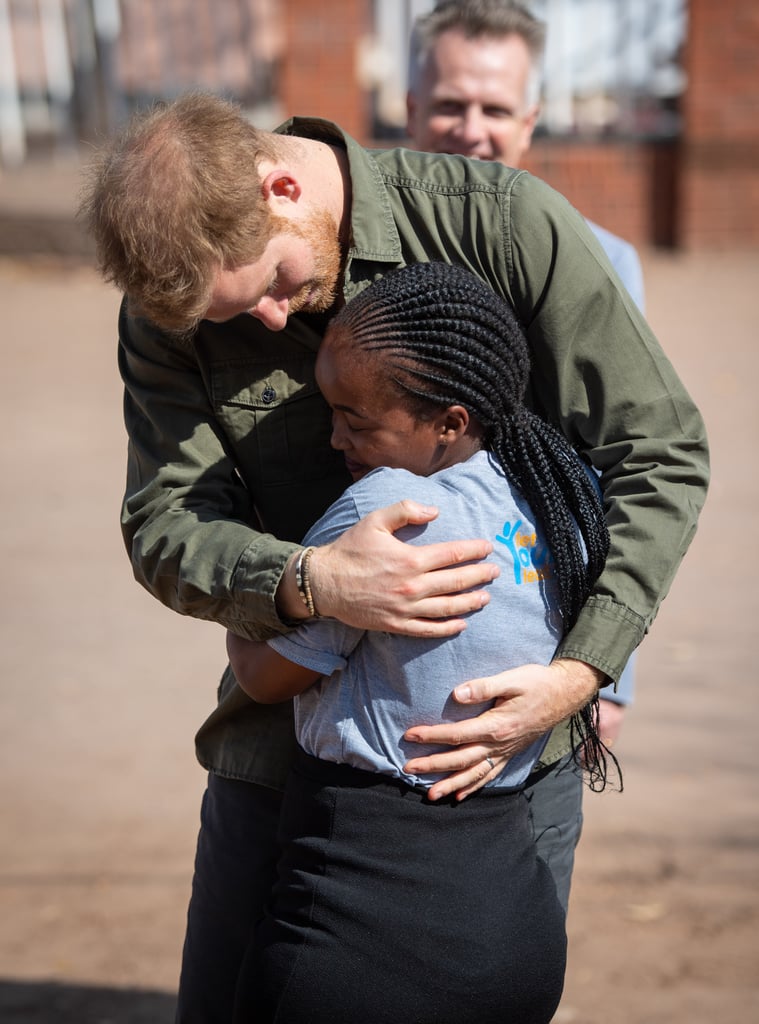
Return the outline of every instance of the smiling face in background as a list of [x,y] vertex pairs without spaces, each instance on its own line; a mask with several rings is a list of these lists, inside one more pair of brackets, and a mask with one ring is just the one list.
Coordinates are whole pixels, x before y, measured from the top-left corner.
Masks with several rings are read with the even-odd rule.
[[357,345],[347,327],[330,327],[321,345],[316,364],[316,377],[319,387],[332,410],[333,427],[331,441],[333,448],[343,452],[348,470],[356,482],[373,469],[383,467],[405,468],[418,475],[426,476],[466,458],[477,448],[467,430],[469,419],[466,411],[457,406],[430,412],[429,419],[410,412],[404,399],[386,378],[381,354],[367,352]]
[[416,89],[408,95],[408,132],[418,149],[430,152],[457,154],[500,162],[518,168],[530,144],[539,108],[528,104],[528,86],[532,69],[531,57],[526,43],[520,35],[467,37],[459,28],[440,33],[430,49]]

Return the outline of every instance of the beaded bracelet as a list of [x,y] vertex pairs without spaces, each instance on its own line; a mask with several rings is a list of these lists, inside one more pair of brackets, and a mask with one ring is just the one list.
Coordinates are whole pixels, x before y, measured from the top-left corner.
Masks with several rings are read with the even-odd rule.
[[295,579],[299,595],[306,607],[311,617],[319,617],[315,607],[311,586],[309,563],[315,549],[313,546],[304,548],[301,552],[297,560],[295,567]]

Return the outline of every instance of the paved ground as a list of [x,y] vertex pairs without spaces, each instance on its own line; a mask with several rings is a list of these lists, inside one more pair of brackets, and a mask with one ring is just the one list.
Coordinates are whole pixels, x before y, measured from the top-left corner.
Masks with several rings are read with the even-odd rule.
[[[0,383],[3,425],[1,561],[4,581],[0,635],[0,796],[4,826],[0,850],[0,1018],[7,1024],[162,1024],[170,1023],[203,774],[194,762],[191,736],[211,705],[222,658],[223,636],[211,625],[180,618],[160,607],[133,583],[116,526],[125,454],[115,353],[116,295],[80,266],[0,260],[4,368]],[[756,668],[750,658],[757,618],[757,413],[759,260],[744,253],[677,258],[650,254],[644,258],[651,320],[707,418],[713,443],[713,486],[700,531],[640,657],[640,696],[620,746],[626,782],[625,794],[589,795],[569,925],[571,949],[566,994],[556,1024],[736,1024],[756,1020],[759,1009],[759,831]]]

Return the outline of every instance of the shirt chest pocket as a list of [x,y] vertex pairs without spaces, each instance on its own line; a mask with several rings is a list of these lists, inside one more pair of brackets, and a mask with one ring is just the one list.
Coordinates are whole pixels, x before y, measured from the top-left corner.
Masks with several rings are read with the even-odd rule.
[[331,413],[316,384],[313,371],[313,357],[305,357],[274,367],[258,360],[237,360],[218,363],[211,367],[211,398],[215,414],[234,452],[239,472],[251,490],[260,495],[262,489],[316,479],[333,470],[337,463],[336,454],[330,447]]

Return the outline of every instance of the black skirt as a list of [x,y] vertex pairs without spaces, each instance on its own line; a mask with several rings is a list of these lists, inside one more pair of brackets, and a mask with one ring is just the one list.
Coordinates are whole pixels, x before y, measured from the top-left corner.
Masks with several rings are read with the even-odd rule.
[[462,801],[429,802],[424,793],[389,777],[321,761],[300,752],[286,790],[281,824],[282,856],[269,910],[256,932],[241,979],[236,1022],[291,1024],[548,1024],[559,1004],[564,979],[566,950],[564,918],[549,870],[537,856],[526,801],[521,793],[481,793]]

